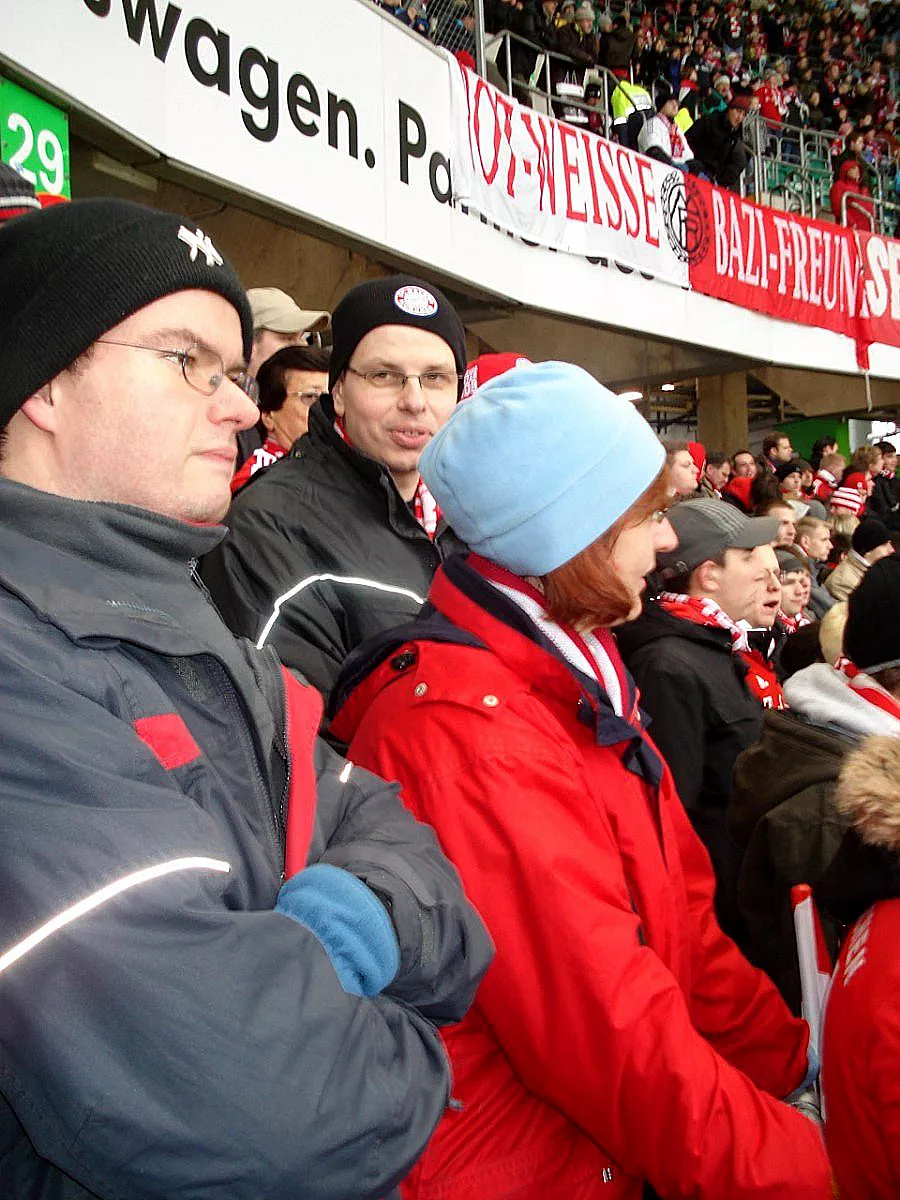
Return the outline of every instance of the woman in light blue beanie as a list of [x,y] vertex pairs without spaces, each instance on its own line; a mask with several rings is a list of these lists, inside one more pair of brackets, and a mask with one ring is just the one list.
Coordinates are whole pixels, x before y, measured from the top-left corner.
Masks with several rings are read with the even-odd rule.
[[457,1099],[404,1188],[406,1200],[640,1200],[648,1183],[662,1196],[817,1199],[829,1195],[829,1170],[817,1129],[782,1102],[806,1077],[808,1035],[769,982],[746,962],[715,924],[711,868],[642,719],[635,689],[609,630],[636,613],[656,554],[677,544],[664,511],[672,498],[663,449],[639,413],[575,365],[551,362],[519,366],[488,382],[457,409],[423,454],[419,468],[444,515],[473,551],[438,569],[422,617],[348,664],[348,687],[330,730],[349,745],[353,760],[403,784],[407,806],[433,827],[495,939],[497,954],[467,1018],[445,1034]]

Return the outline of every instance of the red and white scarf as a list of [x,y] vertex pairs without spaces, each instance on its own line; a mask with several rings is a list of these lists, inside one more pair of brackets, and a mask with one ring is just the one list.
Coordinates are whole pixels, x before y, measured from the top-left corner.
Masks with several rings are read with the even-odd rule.
[[[413,513],[416,520],[426,532],[431,540],[435,539],[437,527],[441,517],[441,511],[435,499],[420,475],[413,499]],[[352,445],[341,418],[337,417],[334,423],[335,430],[347,445]]]
[[787,615],[779,609],[777,616],[779,621],[787,633],[792,634],[796,632],[800,629],[811,624],[812,620],[801,611],[792,617]]
[[668,592],[662,592],[658,598],[658,602],[663,610],[678,618],[701,626],[722,628],[730,632],[732,643],[732,653],[738,656],[747,666],[745,683],[751,695],[765,708],[786,709],[787,705],[779,682],[771,665],[759,651],[751,647],[747,631],[735,623],[716,602],[709,598]]
[[475,554],[469,556],[469,563],[498,590],[520,609],[543,635],[553,644],[567,662],[582,674],[597,681],[605,691],[616,714],[633,726],[640,727],[639,696],[623,663],[613,636],[607,628],[581,633],[569,626],[556,623],[546,610],[546,600],[542,593],[527,580]]
[[835,669],[845,676],[852,691],[867,702],[893,717],[900,723],[900,702],[890,693],[876,682],[873,678],[857,667],[847,657],[840,657],[835,664]]

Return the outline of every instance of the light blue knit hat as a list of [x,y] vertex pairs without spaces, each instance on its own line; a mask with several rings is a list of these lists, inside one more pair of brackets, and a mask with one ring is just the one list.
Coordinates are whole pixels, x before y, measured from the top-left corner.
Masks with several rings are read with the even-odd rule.
[[460,404],[423,452],[418,469],[449,523],[474,552],[520,575],[543,575],[571,559],[613,525],[658,476],[666,453],[653,431],[630,402],[616,396],[577,365],[552,361],[519,366],[487,382],[468,400]]

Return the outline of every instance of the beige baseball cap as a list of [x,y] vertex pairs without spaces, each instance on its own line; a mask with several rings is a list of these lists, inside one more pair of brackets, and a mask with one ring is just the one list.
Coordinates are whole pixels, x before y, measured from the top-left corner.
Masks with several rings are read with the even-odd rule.
[[249,288],[247,293],[253,316],[254,331],[266,329],[279,333],[305,333],[320,332],[329,326],[331,318],[328,311],[303,310],[282,290],[272,287]]

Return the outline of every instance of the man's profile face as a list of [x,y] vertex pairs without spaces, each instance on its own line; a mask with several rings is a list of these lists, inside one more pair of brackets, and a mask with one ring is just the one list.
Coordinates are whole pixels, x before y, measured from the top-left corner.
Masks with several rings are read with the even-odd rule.
[[734,475],[738,478],[747,478],[754,479],[757,473],[757,465],[753,455],[748,452],[744,452],[735,456],[734,463]]
[[714,488],[722,490],[729,481],[731,474],[731,462],[727,460],[719,465],[707,463],[705,470],[707,478]]
[[827,526],[823,522],[811,532],[804,535],[800,541],[809,558],[817,561],[826,561],[832,549],[832,543],[830,533]]
[[793,545],[796,540],[796,518],[792,506],[786,504],[773,505],[769,510],[767,515],[777,518],[780,523],[779,530],[776,540],[776,545],[783,546]]
[[774,461],[785,463],[790,462],[793,456],[793,449],[789,438],[787,436],[780,438],[772,454]]
[[48,449],[48,490],[75,499],[120,502],[194,524],[220,521],[228,507],[236,452],[236,433],[257,423],[258,408],[232,380],[225,378],[211,396],[204,395],[186,382],[180,362],[155,351],[186,350],[195,342],[220,355],[226,372],[239,370],[244,364],[240,318],[236,309],[217,293],[191,289],[156,300],[105,333],[102,338],[155,349],[132,349],[99,341],[88,358],[51,380],[52,445]]
[[747,620],[754,628],[770,627],[774,622],[780,600],[781,592],[778,576],[777,560],[771,547],[767,546],[751,550],[729,549],[725,551],[723,566],[717,568],[717,590],[714,599],[733,621]]
[[[445,423],[456,405],[458,392],[457,368],[451,347],[437,334],[412,326],[386,325],[370,330],[353,351],[348,368],[332,388],[335,411],[343,420],[348,438],[354,447],[388,467],[402,491],[411,480],[413,487],[418,476],[418,461],[426,445]],[[417,379],[408,379],[402,390],[377,388],[354,372],[365,374],[381,371],[391,371],[410,376],[426,374],[443,375],[446,379],[445,387],[423,388]]]

